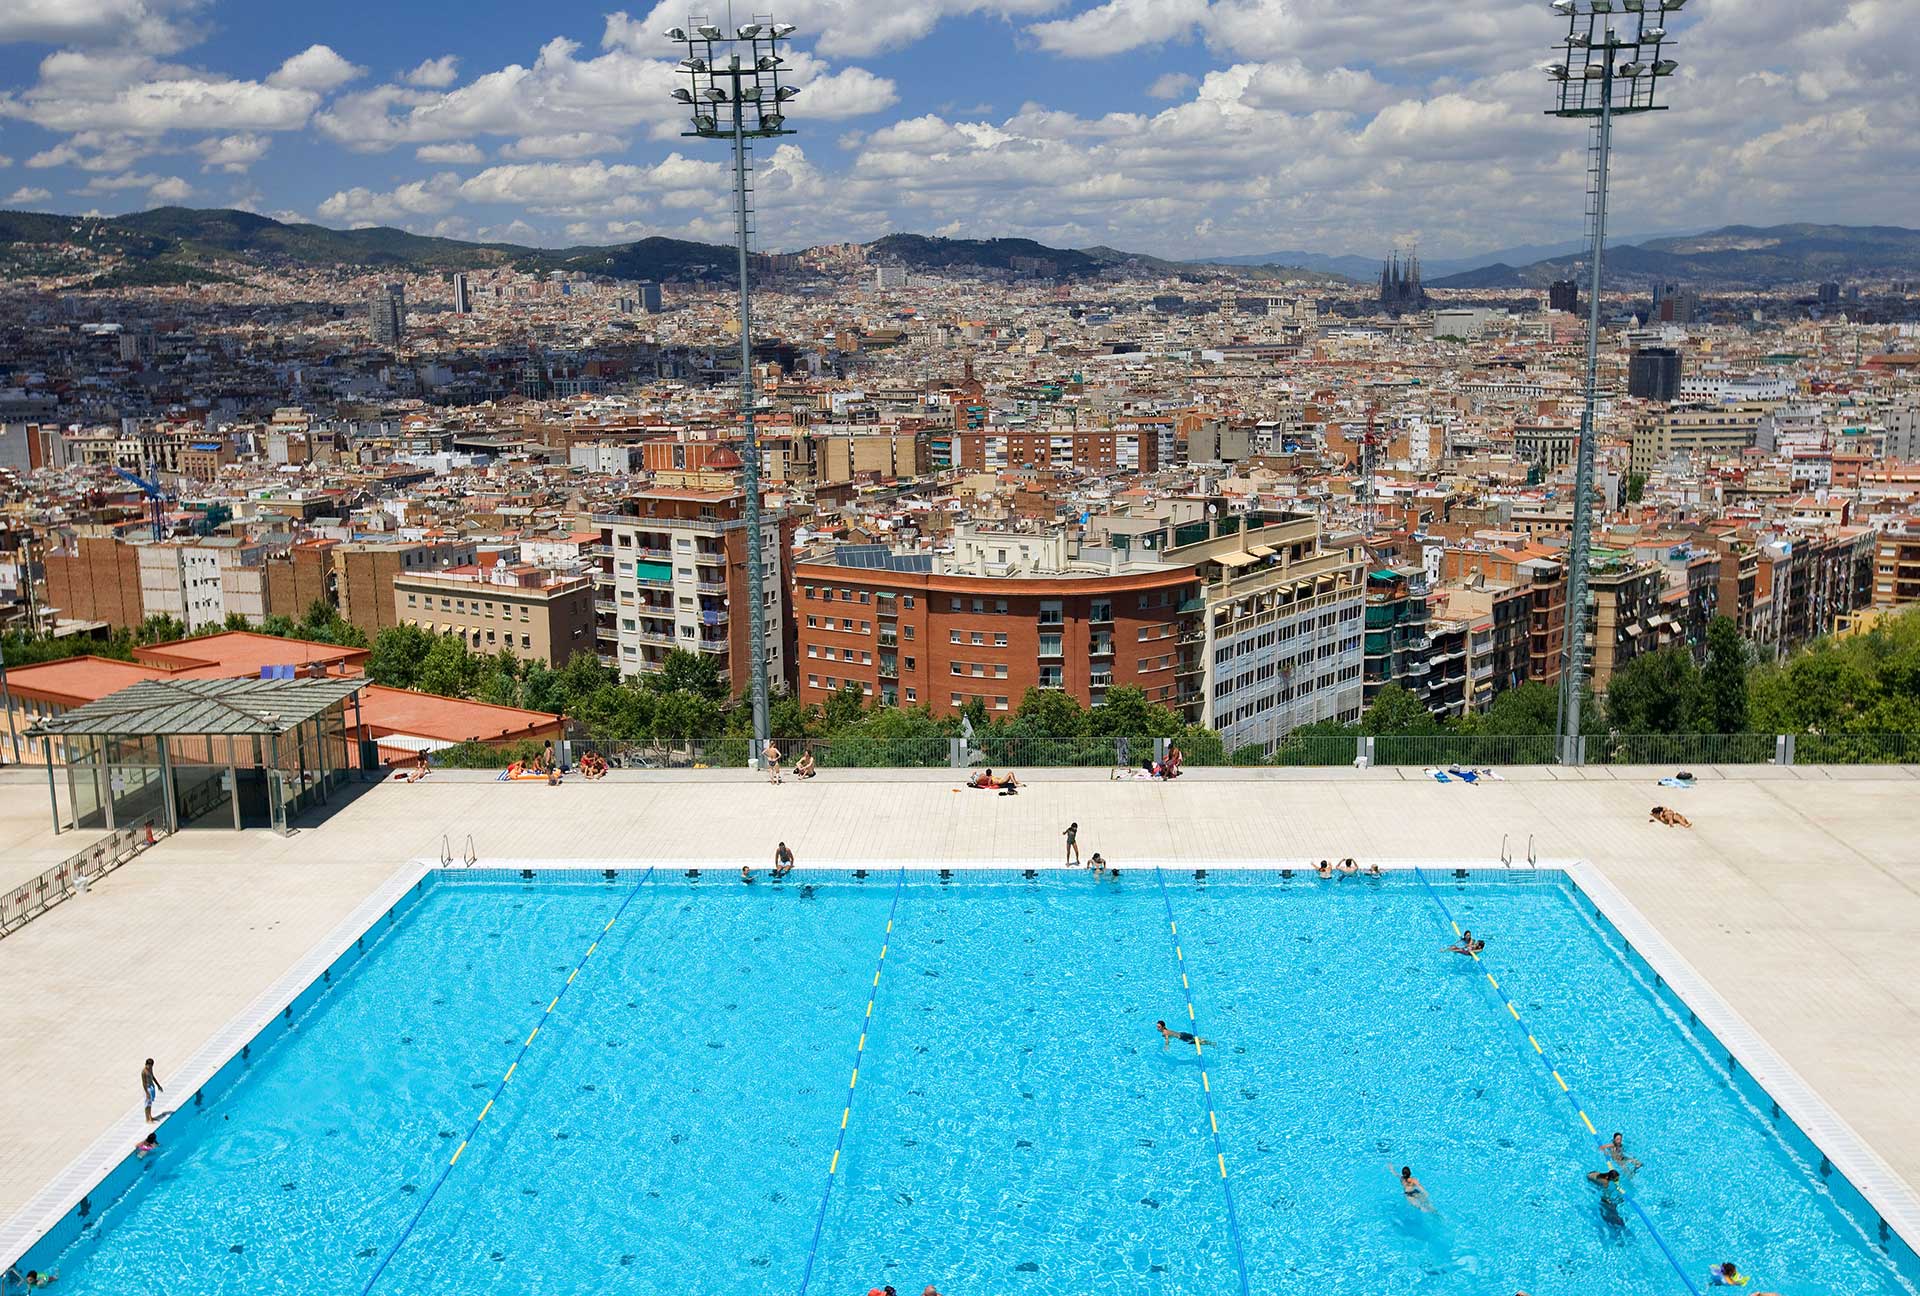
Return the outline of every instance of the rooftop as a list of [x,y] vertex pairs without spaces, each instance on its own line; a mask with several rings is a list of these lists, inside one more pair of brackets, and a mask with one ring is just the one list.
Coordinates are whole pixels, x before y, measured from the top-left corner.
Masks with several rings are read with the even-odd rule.
[[240,679],[141,680],[98,700],[56,716],[43,718],[27,731],[27,737],[206,735],[272,736],[288,732],[366,687],[360,679]]

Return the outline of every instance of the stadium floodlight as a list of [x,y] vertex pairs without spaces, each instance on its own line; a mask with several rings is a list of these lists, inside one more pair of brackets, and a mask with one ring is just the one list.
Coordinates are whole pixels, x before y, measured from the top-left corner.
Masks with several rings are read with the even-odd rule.
[[[736,620],[744,615],[748,622],[751,661],[747,665],[753,716],[752,762],[762,768],[770,740],[765,595],[765,541],[760,483],[760,448],[755,420],[750,276],[751,218],[747,174],[750,140],[788,135],[780,105],[794,98],[798,90],[779,81],[785,64],[778,46],[797,29],[757,13],[730,37],[705,17],[690,17],[686,28],[672,28],[668,38],[685,45],[687,57],[678,66],[689,83],[672,91],[674,101],[694,106],[688,136],[732,142],[739,292],[740,400],[744,442],[742,458],[748,608],[729,609]],[[721,104],[731,108],[730,121],[716,110]],[[745,117],[749,104],[755,108],[755,120]],[[742,674],[736,667],[731,678],[739,683]]]
[[1567,63],[1553,63],[1542,65],[1542,70],[1552,77],[1558,80],[1565,80],[1569,74],[1569,69]]
[[1549,115],[1590,120],[1591,132],[1587,166],[1590,257],[1584,397],[1575,465],[1572,529],[1568,547],[1567,619],[1556,728],[1563,764],[1582,761],[1581,714],[1587,667],[1586,631],[1593,521],[1592,508],[1596,431],[1597,371],[1612,132],[1615,117],[1665,109],[1655,98],[1660,79],[1671,76],[1678,64],[1661,56],[1669,35],[1661,15],[1679,10],[1684,0],[1554,0],[1550,8],[1567,21],[1566,35],[1555,49],[1566,52],[1566,62],[1549,65],[1557,99]]

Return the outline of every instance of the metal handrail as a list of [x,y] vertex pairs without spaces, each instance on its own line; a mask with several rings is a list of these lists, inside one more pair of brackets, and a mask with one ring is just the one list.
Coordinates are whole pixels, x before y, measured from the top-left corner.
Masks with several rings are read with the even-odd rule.
[[0,936],[11,934],[59,902],[85,891],[94,883],[166,836],[151,820],[138,827],[117,830],[29,880],[0,892]]

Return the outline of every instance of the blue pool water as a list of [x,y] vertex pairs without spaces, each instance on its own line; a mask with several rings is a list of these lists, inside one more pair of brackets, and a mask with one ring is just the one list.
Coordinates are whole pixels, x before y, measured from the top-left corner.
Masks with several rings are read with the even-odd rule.
[[[224,1090],[169,1121],[130,1190],[93,1210],[85,1231],[54,1260],[65,1292],[358,1294],[377,1271],[377,1293],[846,1293],[890,1283],[909,1296],[931,1282],[949,1296],[1018,1292],[1288,1294],[1685,1293],[1655,1231],[1699,1284],[1708,1262],[1734,1258],[1763,1291],[1891,1296],[1917,1290],[1715,1053],[1564,880],[1320,879],[1254,875],[1128,874],[1116,885],[1077,875],[954,877],[886,872],[747,887],[719,872],[653,877],[440,878]],[[1605,1134],[1619,1128],[1645,1167],[1632,1186],[1639,1208],[1608,1220],[1584,1174],[1603,1165],[1577,1115],[1502,1004],[1509,994]],[[1163,1047],[1151,1023],[1186,1019],[1171,908],[1206,1052]],[[1499,996],[1472,962],[1450,954],[1441,903],[1488,940]],[[436,1196],[434,1185],[536,1023],[546,1023]],[[633,900],[550,1015],[545,1009],[629,892]],[[1395,1178],[1411,1164],[1437,1209],[1411,1210]]]

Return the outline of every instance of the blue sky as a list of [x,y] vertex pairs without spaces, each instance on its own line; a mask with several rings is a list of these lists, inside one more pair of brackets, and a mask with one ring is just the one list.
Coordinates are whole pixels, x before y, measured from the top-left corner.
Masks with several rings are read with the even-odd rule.
[[[1549,83],[1537,70],[1559,25],[1539,0],[793,0],[777,16],[795,23],[793,137],[760,153],[761,243],[769,249],[871,237],[894,230],[973,236],[1015,235],[1178,256],[1308,249],[1373,254],[1408,238],[1438,256],[1579,235],[1582,129],[1543,117]],[[361,0],[0,0],[0,207],[117,213],[166,203],[243,207],[282,217],[551,244],[620,241],[653,233],[721,240],[729,233],[723,146],[680,139],[666,28],[685,19],[685,6],[372,3]],[[1668,229],[1793,220],[1913,224],[1920,194],[1920,45],[1909,0],[1692,0],[1671,23],[1683,72],[1672,83],[1673,112],[1624,124],[1620,137],[1616,229]]]

